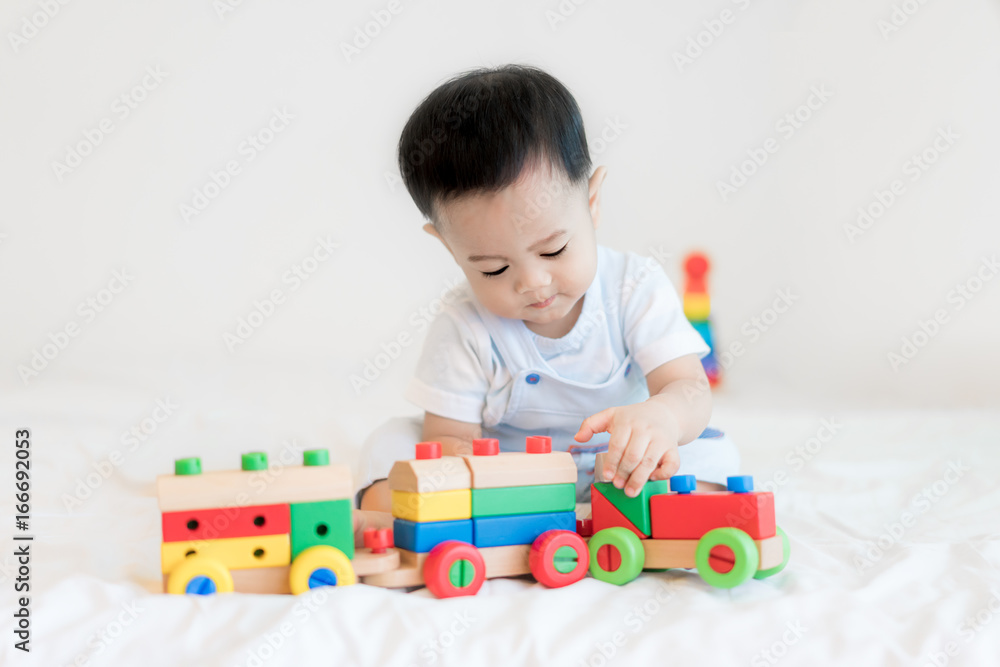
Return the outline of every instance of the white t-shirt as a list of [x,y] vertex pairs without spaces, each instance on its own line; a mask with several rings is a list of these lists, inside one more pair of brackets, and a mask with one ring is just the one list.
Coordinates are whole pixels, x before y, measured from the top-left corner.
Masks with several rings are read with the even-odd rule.
[[[708,355],[709,348],[686,318],[676,291],[656,260],[599,246],[597,274],[584,299],[583,312],[571,331],[557,340],[531,333],[521,320],[499,318],[501,334],[520,344],[529,340],[553,372],[566,380],[597,385],[607,380],[629,355],[644,375],[667,362],[688,354]],[[455,289],[456,298],[442,310],[429,327],[416,371],[404,397],[427,412],[462,422],[484,423],[484,409],[495,415],[510,396],[513,376],[477,309],[471,289],[467,282]],[[603,304],[589,303],[591,294],[599,294]],[[599,319],[591,316],[602,305],[604,312]]]

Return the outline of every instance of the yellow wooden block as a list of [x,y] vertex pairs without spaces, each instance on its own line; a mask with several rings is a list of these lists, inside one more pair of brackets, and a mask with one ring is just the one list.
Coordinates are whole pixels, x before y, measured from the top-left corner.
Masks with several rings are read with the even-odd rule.
[[686,318],[692,321],[703,321],[708,319],[710,314],[710,297],[704,293],[689,293],[684,295],[683,300],[683,308]]
[[394,517],[416,522],[427,522],[466,519],[471,518],[471,490],[469,488],[429,493],[418,493],[392,490],[391,495],[391,512]]
[[289,565],[291,560],[290,534],[273,535],[174,542],[163,543],[161,548],[162,572],[168,573],[189,555],[195,553],[213,558],[231,570],[240,569]]
[[340,464],[321,466],[287,466],[257,471],[245,471],[239,470],[208,472],[196,475],[162,475],[157,478],[157,490],[160,512],[287,503],[294,503],[353,498],[353,488],[349,466]]

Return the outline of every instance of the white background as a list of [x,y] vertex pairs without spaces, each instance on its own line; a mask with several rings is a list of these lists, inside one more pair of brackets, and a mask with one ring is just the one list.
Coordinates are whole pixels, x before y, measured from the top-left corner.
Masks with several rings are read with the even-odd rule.
[[[169,396],[189,424],[220,414],[266,413],[277,428],[337,440],[337,424],[354,421],[349,446],[385,417],[415,410],[400,398],[420,351],[421,315],[460,273],[439,243],[419,230],[423,221],[397,179],[394,148],[409,112],[433,87],[468,67],[518,62],[544,67],[571,88],[583,111],[596,164],[608,165],[600,242],[621,250],[669,255],[664,267],[680,289],[680,260],[692,247],[707,250],[715,264],[710,280],[718,344],[745,346],[727,370],[719,401],[750,407],[996,407],[999,403],[1000,280],[989,281],[960,311],[948,295],[1000,249],[996,188],[1000,107],[1000,7],[993,1],[911,3],[898,30],[886,31],[894,11],[891,2],[564,3],[561,21],[558,3],[463,3],[428,0],[406,3],[358,54],[343,51],[387,3],[247,2],[222,13],[209,2],[69,3],[23,42],[25,20],[41,11],[35,2],[6,3],[0,22],[7,34],[2,48],[0,302],[4,319],[0,387],[14,409],[51,396],[54,408],[86,410],[90,400],[136,401],[133,422]],[[204,211],[185,222],[179,210],[231,159],[242,169]],[[232,353],[223,340],[275,288],[287,300]],[[717,185],[772,136],[781,147],[725,202]],[[321,235],[341,246],[297,291],[281,279],[287,270],[310,255]],[[896,178],[906,191],[853,242],[844,230]],[[912,359],[894,369],[887,358],[942,308],[948,319]],[[402,333],[411,341],[371,385],[356,391],[350,380]],[[38,375],[23,380],[17,370],[74,321],[81,329]],[[77,309],[124,268],[135,279],[91,322]],[[252,162],[240,150],[242,141],[265,128],[277,107],[295,117]],[[73,171],[58,176],[55,165],[106,117],[114,127]],[[947,127],[959,138],[914,182],[903,169]],[[814,86],[832,94],[789,138],[775,124],[807,102]],[[157,66],[166,75],[123,120],[116,102]],[[754,327],[782,289],[797,300],[764,331]],[[675,58],[699,38],[705,46],[681,67]],[[730,20],[714,38],[707,30],[725,9]],[[609,121],[623,128],[608,142],[597,141]]]
[[[691,2],[409,1],[350,62],[342,50],[388,3],[246,1],[220,16],[212,0],[145,3],[118,1],[70,2],[47,18],[40,0],[11,0],[0,11],[0,443],[22,427],[32,431],[33,654],[12,658],[14,549],[0,554],[0,663],[32,665],[251,665],[289,619],[294,635],[268,664],[429,664],[420,651],[446,635],[456,642],[435,664],[598,664],[617,630],[626,633],[616,664],[648,664],[669,654],[689,663],[762,664],[782,650],[782,664],[943,664],[945,648],[958,641],[954,664],[993,665],[998,651],[1000,556],[996,535],[1000,385],[1000,279],[993,276],[960,311],[948,296],[999,252],[1000,6],[995,0],[772,0]],[[793,559],[782,574],[726,592],[710,588],[691,572],[648,573],[621,589],[589,579],[556,592],[525,580],[489,580],[478,597],[443,601],[364,586],[337,589],[318,613],[300,622],[292,596],[181,598],[161,595],[160,525],[154,481],[179,456],[201,456],[205,470],[236,469],[241,451],[266,450],[274,462],[300,449],[330,447],[332,460],[351,462],[364,437],[386,418],[416,412],[401,396],[419,355],[423,315],[460,274],[443,248],[420,230],[422,220],[398,181],[394,149],[409,112],[435,86],[467,68],[512,62],[542,66],[570,87],[583,111],[596,163],[608,166],[600,243],[659,257],[679,288],[681,257],[696,246],[709,252],[716,338],[723,349],[742,343],[717,394],[714,423],[732,434],[759,488],[774,488],[777,520],[790,535]],[[179,211],[232,159],[242,169],[203,211],[186,223]],[[725,202],[716,187],[772,137],[781,147]],[[897,178],[904,193],[852,243],[844,229]],[[223,341],[276,288],[286,299],[234,352]],[[948,319],[908,362],[893,370],[887,358],[941,308]],[[281,277],[312,254],[319,236],[340,246],[298,290]],[[370,385],[356,392],[350,379],[402,334],[411,340]],[[276,108],[295,117],[251,163],[239,146],[267,126]],[[114,129],[61,180],[53,168],[105,119]],[[903,170],[948,127],[958,138],[915,182]],[[132,279],[91,322],[78,310],[124,269]],[[832,95],[788,138],[775,125],[806,103],[815,87]],[[117,103],[157,67],[167,74],[124,119]],[[5,466],[0,491],[4,544],[13,530],[13,476]],[[632,632],[632,610],[656,601],[653,619]],[[775,321],[768,310],[781,290],[796,298]],[[702,52],[680,68],[674,57],[700,38]],[[447,635],[465,612],[478,620],[465,635]],[[970,637],[958,633],[966,618],[990,619]],[[790,622],[809,628],[803,641],[785,640]],[[60,349],[50,342],[74,324],[80,331]],[[123,629],[117,620],[131,604],[143,612]],[[597,141],[610,122],[623,128],[610,142]],[[879,30],[901,5],[898,30]],[[45,350],[38,375],[19,376]],[[659,604],[663,585],[678,597]]]

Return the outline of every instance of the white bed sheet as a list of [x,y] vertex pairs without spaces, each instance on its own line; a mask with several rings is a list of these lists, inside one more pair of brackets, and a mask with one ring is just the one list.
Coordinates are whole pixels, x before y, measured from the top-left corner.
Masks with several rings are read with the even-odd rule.
[[[174,446],[138,451],[69,515],[60,500],[118,436],[108,427],[135,413],[137,406],[68,392],[20,398],[14,414],[32,424],[35,483],[31,654],[13,650],[13,559],[9,548],[0,559],[3,594],[0,653],[2,665],[221,665],[605,665],[616,664],[799,665],[1000,665],[1000,455],[997,448],[1000,414],[987,412],[849,412],[829,416],[798,411],[763,413],[719,404],[714,422],[730,431],[742,449],[745,472],[754,474],[758,485],[775,480],[778,522],[792,538],[792,562],[782,574],[729,591],[713,590],[690,571],[649,572],[627,586],[615,587],[589,578],[566,589],[549,590],[527,579],[487,581],[478,597],[437,601],[424,590],[409,594],[361,585],[294,597],[233,595],[202,598],[160,595],[158,516],[153,481],[179,453]],[[211,470],[246,448],[222,437],[205,464]],[[252,427],[235,410],[208,417],[220,433],[227,422],[240,432]],[[335,426],[344,442],[360,443],[360,422]],[[185,428],[205,430],[206,423],[176,425],[169,442],[183,440]],[[884,553],[868,552],[869,566],[860,565],[868,546],[883,534]],[[347,461],[354,453],[346,444],[332,456]],[[898,532],[905,510],[913,513],[913,522]],[[925,488],[934,502],[913,500]],[[4,502],[5,517],[13,513],[12,503]]]

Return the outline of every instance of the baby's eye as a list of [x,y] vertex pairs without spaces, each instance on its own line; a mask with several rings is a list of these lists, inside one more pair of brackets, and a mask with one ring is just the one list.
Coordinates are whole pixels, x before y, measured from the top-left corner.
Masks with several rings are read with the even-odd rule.
[[547,253],[541,255],[544,257],[554,257],[558,256],[564,252],[568,245],[568,242],[567,244],[557,251],[552,253]]
[[490,272],[482,272],[484,276],[489,277],[494,277],[498,276],[504,272],[508,267],[506,266],[496,271]]

